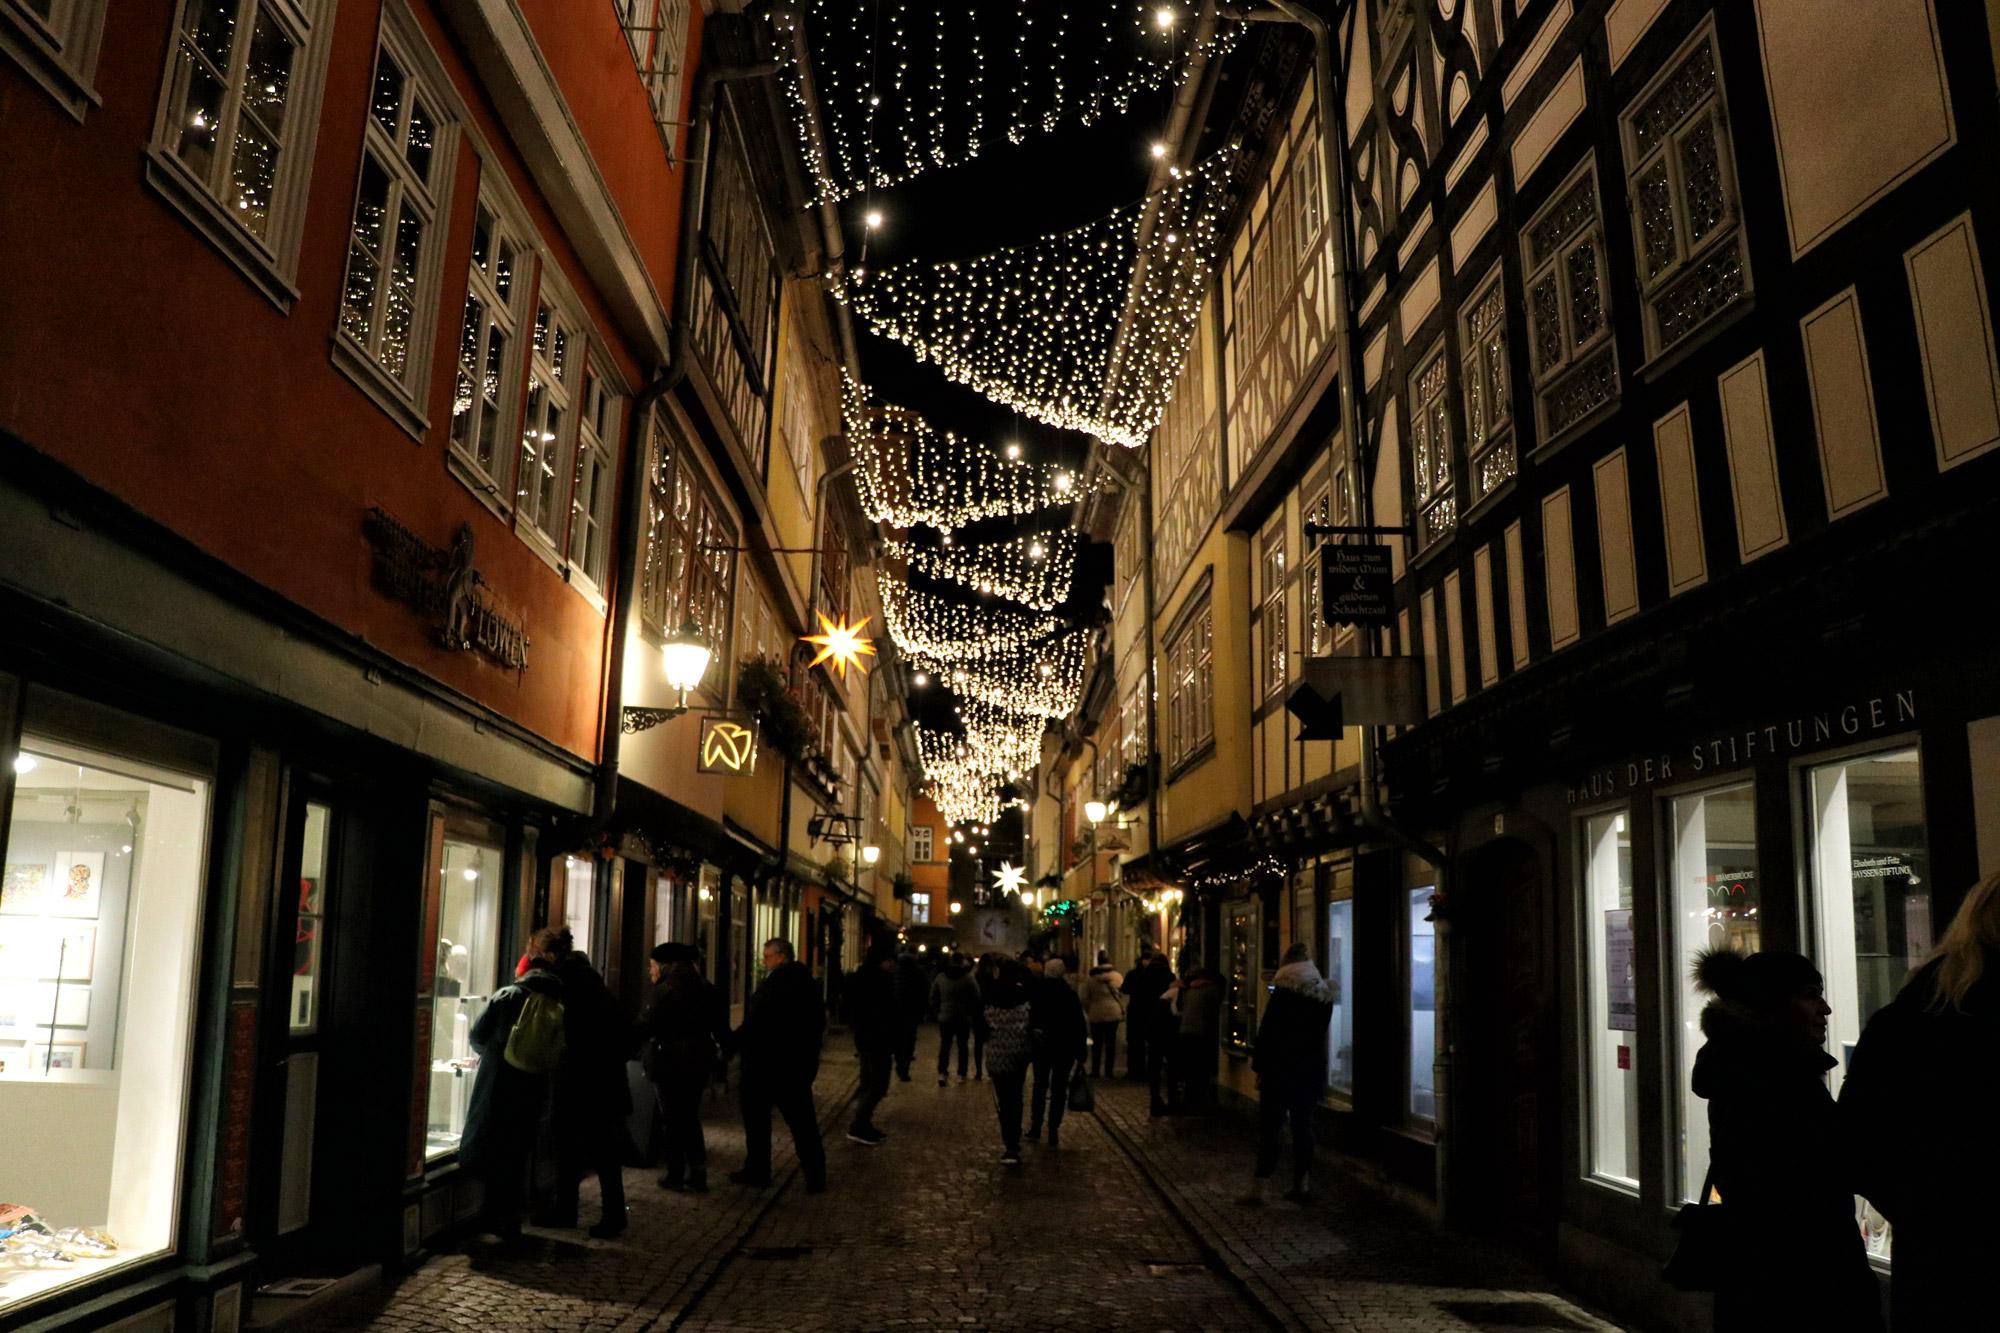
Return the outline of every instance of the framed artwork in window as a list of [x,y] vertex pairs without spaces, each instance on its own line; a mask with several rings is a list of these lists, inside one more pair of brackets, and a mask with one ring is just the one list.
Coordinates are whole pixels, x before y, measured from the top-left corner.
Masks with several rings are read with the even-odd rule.
[[43,891],[48,872],[47,865],[36,863],[8,863],[0,873],[0,914],[29,915],[40,915],[43,909]]
[[98,917],[105,858],[101,852],[65,852],[58,854],[54,879],[46,885],[46,910],[50,915],[93,919]]

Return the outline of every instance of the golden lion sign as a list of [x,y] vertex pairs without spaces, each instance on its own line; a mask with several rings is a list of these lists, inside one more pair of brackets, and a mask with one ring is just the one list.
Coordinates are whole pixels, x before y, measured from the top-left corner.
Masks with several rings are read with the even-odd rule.
[[753,722],[748,718],[723,715],[711,715],[703,717],[700,738],[699,772],[736,776],[753,776],[756,764],[756,735]]

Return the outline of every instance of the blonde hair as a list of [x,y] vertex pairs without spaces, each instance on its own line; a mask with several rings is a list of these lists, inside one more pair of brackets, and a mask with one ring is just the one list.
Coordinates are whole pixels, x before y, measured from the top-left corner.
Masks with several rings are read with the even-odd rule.
[[1994,874],[1968,892],[1932,956],[1940,963],[1932,982],[1929,1008],[1941,1010],[1947,1006],[1962,1011],[1967,995],[1984,974],[1989,954],[2000,954],[2000,873]]

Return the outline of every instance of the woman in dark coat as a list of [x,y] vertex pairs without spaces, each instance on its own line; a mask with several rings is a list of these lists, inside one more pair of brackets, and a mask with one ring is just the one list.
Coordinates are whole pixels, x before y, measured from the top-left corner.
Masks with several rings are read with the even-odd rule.
[[1913,975],[1899,996],[1872,1018],[1853,1054],[1839,1101],[1843,1132],[1860,1174],[1859,1189],[1892,1225],[1891,1324],[1898,1333],[1990,1327],[1998,1318],[1990,1266],[2000,1252],[2000,1114],[2000,875],[1970,891],[1930,962]]
[[640,1029],[647,1040],[643,1069],[659,1094],[667,1171],[658,1181],[663,1189],[707,1192],[707,1153],[700,1108],[701,1098],[716,1072],[719,1055],[729,1037],[728,1006],[719,989],[699,973],[696,950],[688,944],[668,942],[653,948],[650,964],[654,985],[640,1017]]
[[497,990],[471,1029],[470,1042],[479,1059],[460,1147],[460,1161],[467,1171],[485,1182],[484,1226],[503,1240],[519,1236],[526,1175],[549,1086],[549,1076],[517,1069],[504,1056],[515,1023],[530,995],[539,994],[561,1002],[564,986],[555,969],[557,951],[564,948],[565,933],[544,928],[531,938],[524,960],[525,968],[514,982]]
[[987,1046],[988,1070],[991,1076],[1003,1145],[1002,1164],[1019,1165],[1024,1086],[1032,1057],[1031,1007],[1027,968],[1016,960],[1003,958],[996,961],[991,979],[981,981],[983,1007],[978,1028]]
[[1713,998],[1700,1015],[1706,1042],[1695,1058],[1692,1091],[1708,1101],[1713,1184],[1737,1243],[1735,1271],[1726,1274],[1714,1300],[1717,1333],[1739,1330],[1810,1329],[1817,1333],[1876,1333],[1882,1328],[1879,1293],[1854,1216],[1854,1186],[1839,1149],[1835,1107],[1824,1080],[1835,1061],[1823,1050],[1829,1012],[1821,977],[1811,962],[1794,953],[1712,950],[1698,956],[1694,980]]
[[554,970],[563,983],[566,1048],[563,1064],[554,1079],[553,1131],[558,1175],[547,1215],[536,1218],[540,1224],[564,1228],[577,1226],[579,1181],[593,1171],[601,1184],[602,1217],[589,1234],[606,1240],[622,1233],[627,1221],[622,1172],[627,1144],[626,1120],[633,1108],[625,1066],[637,1042],[633,1026],[585,954],[574,950],[568,930],[561,931]]
[[1259,1089],[1260,1137],[1254,1184],[1241,1201],[1252,1206],[1262,1202],[1263,1183],[1275,1173],[1283,1131],[1288,1120],[1291,1128],[1294,1184],[1284,1197],[1298,1203],[1310,1202],[1310,1171],[1314,1149],[1313,1114],[1326,1085],[1327,1033],[1332,1011],[1332,994],[1302,942],[1290,945],[1273,980],[1271,996],[1256,1035],[1253,1059]]

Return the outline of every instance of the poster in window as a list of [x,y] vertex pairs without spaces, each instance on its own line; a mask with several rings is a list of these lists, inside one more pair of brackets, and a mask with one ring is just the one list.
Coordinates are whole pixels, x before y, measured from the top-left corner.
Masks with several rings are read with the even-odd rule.
[[8,863],[0,874],[0,914],[29,915],[40,915],[43,909],[43,889],[48,869],[47,865],[36,863]]
[[1607,1029],[1615,1031],[1637,1031],[1636,982],[1633,962],[1634,946],[1631,909],[1607,910],[1605,933],[1607,994],[1606,1011]]
[[96,918],[99,914],[104,864],[104,854],[96,852],[63,852],[57,857],[55,879],[45,887],[46,909],[50,915],[81,918]]
[[97,929],[95,925],[70,928],[58,923],[37,920],[7,923],[0,927],[0,978],[14,980],[60,979],[66,982],[87,982],[92,979]]

